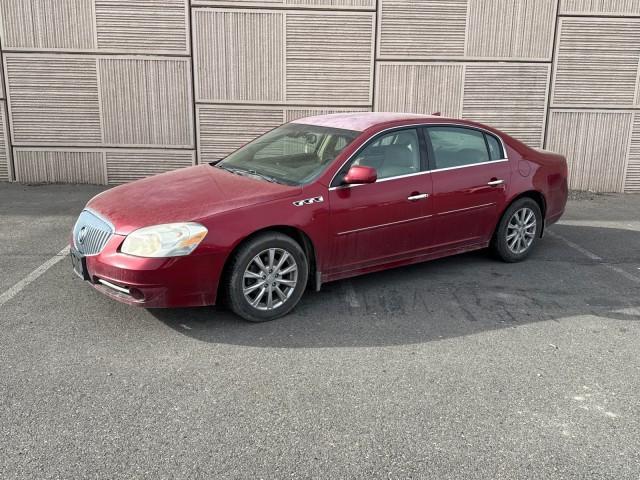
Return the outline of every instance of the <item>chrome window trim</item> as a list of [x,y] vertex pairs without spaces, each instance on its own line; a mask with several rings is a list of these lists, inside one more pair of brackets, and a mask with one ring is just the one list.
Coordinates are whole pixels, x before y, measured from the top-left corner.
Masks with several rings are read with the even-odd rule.
[[504,159],[500,159],[460,166],[429,170],[385,178],[378,180],[373,183],[380,183],[386,181],[400,179],[413,176],[435,172],[464,168],[488,164],[509,161],[505,142],[502,137],[484,128],[451,122],[439,122],[426,124],[422,123],[390,127],[379,132],[370,138],[359,148],[346,159],[336,172],[329,183],[329,191],[346,188],[351,188],[363,185],[371,185],[369,184],[341,185],[330,187],[344,166],[356,155],[362,150],[367,147],[367,144],[375,138],[387,132],[412,128],[421,128],[444,126],[450,126],[475,130],[491,135],[500,141],[504,155]]
[[508,162],[508,159],[497,159],[499,160],[495,160],[484,162],[482,162],[465,165],[436,169],[429,171],[434,173],[437,172],[453,170],[477,166],[497,163]]
[[[397,176],[389,177],[377,180],[373,184],[386,182],[387,181],[417,176],[430,174],[433,172],[428,170],[426,171],[416,172]],[[357,187],[365,185],[372,185],[370,184],[347,184],[345,185],[341,185],[329,188],[329,191],[340,189],[345,189]]]

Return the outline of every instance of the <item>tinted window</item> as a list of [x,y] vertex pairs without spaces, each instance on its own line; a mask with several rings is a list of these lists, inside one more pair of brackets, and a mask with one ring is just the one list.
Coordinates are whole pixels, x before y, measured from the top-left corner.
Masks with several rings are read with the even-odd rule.
[[476,130],[460,127],[444,127],[430,127],[426,129],[432,145],[433,153],[434,168],[438,169],[456,167],[475,164],[489,161],[490,157],[485,140],[485,135],[481,132]]
[[377,139],[364,148],[356,157],[352,165],[360,165],[373,167],[377,170],[378,178],[382,179],[419,172],[420,170],[420,152],[418,135],[416,129],[409,129],[407,130],[395,131],[382,136]]
[[504,155],[502,151],[502,148],[498,139],[491,135],[485,133],[485,136],[489,150],[490,158],[492,160],[496,160],[503,159]]

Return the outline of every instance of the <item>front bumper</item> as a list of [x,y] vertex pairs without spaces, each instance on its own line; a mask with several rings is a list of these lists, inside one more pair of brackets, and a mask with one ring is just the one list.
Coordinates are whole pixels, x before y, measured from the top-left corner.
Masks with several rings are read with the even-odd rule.
[[196,249],[191,255],[171,258],[144,258],[123,254],[119,249],[125,237],[114,233],[99,254],[83,257],[86,268],[85,279],[96,289],[111,298],[127,304],[151,308],[202,306],[215,304],[218,285],[224,265],[225,256],[220,252]]

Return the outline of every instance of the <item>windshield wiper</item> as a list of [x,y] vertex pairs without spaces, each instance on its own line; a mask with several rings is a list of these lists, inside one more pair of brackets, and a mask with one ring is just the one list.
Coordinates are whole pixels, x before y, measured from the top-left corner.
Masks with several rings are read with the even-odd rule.
[[245,176],[246,170],[233,167],[230,167],[222,165],[215,165],[215,167],[228,171],[228,172],[236,174],[236,175]]
[[250,175],[255,176],[256,176],[272,183],[276,183],[280,184],[281,182],[277,179],[268,175],[261,173],[258,172],[254,170],[246,170],[244,171]]
[[254,170],[234,167],[230,167],[223,165],[216,165],[216,167],[223,169],[235,174],[243,176],[252,176],[261,178],[272,183],[276,183],[281,184],[282,182],[275,178],[265,174],[260,173]]

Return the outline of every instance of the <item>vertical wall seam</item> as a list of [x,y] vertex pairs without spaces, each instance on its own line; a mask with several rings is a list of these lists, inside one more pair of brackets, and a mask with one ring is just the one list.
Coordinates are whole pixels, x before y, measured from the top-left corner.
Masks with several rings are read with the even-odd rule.
[[624,193],[626,190],[627,177],[628,173],[631,151],[631,147],[633,142],[633,138],[635,122],[637,112],[632,112],[631,119],[631,127],[629,135],[628,144],[626,149],[625,160],[623,171],[622,186],[620,191]]
[[[3,90],[5,98],[5,113],[7,118],[4,119],[5,137],[6,143],[5,147],[6,149],[8,172],[8,179],[11,183],[16,181],[15,162],[13,152],[13,140],[12,117],[10,107],[9,85],[7,80],[5,57],[3,49],[3,40],[4,36],[0,34],[0,62],[1,66],[0,81],[3,84],[0,86]],[[3,30],[1,20],[0,22],[0,31]]]
[[557,0],[553,41],[552,46],[552,51],[547,93],[545,121],[543,127],[543,148],[547,148],[548,142],[548,133],[549,129],[550,113],[552,105],[552,99],[555,80],[556,65],[557,61],[559,45],[559,34],[558,36],[560,20],[560,0]]
[[464,39],[464,45],[463,49],[464,53],[464,58],[468,57],[468,48],[469,26],[470,20],[471,4],[471,0],[467,0],[466,9]]
[[[287,28],[288,16],[286,11],[283,11],[281,16],[282,26],[282,72],[282,100],[285,104],[288,100],[287,86],[288,72],[287,49]],[[283,115],[284,118],[284,112]]]
[[372,50],[371,73],[371,110],[375,112],[377,103],[376,98],[376,86],[378,71],[378,58],[377,58],[379,46],[379,32],[381,4],[381,0],[376,0],[376,5],[372,41]]
[[187,28],[188,30],[188,45],[191,71],[190,80],[191,84],[190,91],[191,91],[190,106],[192,113],[192,139],[195,152],[194,163],[199,165],[199,143],[198,120],[196,104],[196,70],[194,50],[193,17],[193,8],[190,0],[186,0],[186,4],[188,8]]

